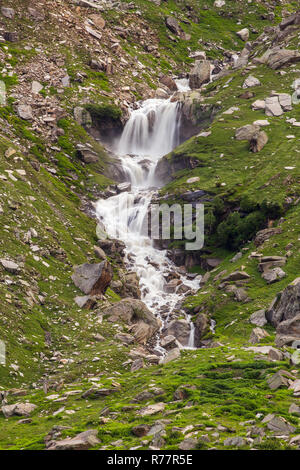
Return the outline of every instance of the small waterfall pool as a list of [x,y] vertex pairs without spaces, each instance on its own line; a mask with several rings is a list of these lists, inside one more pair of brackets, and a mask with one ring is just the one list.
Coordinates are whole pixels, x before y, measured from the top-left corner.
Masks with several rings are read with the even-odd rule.
[[[156,184],[154,176],[155,167],[160,158],[175,148],[179,143],[179,135],[180,121],[177,103],[170,100],[150,99],[142,103],[139,109],[132,111],[121,137],[116,146],[116,153],[120,156],[122,164],[131,186],[131,190],[97,202],[96,208],[97,216],[103,224],[108,235],[123,241],[126,246],[126,261],[128,268],[137,273],[140,280],[142,299],[148,307],[161,321],[162,329],[174,318],[172,313],[183,300],[184,295],[176,292],[170,294],[165,292],[166,278],[177,270],[176,266],[168,259],[166,252],[154,248],[152,241],[145,228],[149,207],[156,190]],[[182,346],[186,348],[194,348],[194,326],[190,317],[185,315],[190,324],[190,336],[188,342]],[[199,289],[199,280],[188,280],[186,276],[180,275],[182,283],[194,290]],[[158,338],[157,349],[161,351]]]

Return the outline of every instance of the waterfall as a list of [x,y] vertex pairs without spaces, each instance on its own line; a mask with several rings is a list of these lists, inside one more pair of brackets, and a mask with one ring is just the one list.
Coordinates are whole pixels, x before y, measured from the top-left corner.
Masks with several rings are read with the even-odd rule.
[[[119,156],[128,179],[131,183],[131,191],[118,194],[107,199],[100,199],[96,206],[97,216],[104,226],[108,235],[113,238],[119,238],[126,244],[125,261],[128,267],[137,273],[140,280],[142,299],[148,307],[161,321],[163,327],[171,316],[175,307],[182,300],[183,295],[176,292],[171,294],[164,291],[167,276],[177,271],[175,265],[168,259],[166,251],[162,251],[154,248],[152,241],[145,229],[149,206],[155,191],[154,171],[159,158],[168,153],[178,145],[180,122],[177,103],[170,100],[151,99],[144,102],[139,109],[133,111],[116,146],[116,151]],[[181,276],[181,282],[192,289],[199,289],[199,281],[193,280],[188,280],[185,276]],[[191,333],[188,348],[194,347],[194,326],[187,315],[191,325]],[[156,349],[161,352],[161,348],[158,341]],[[163,318],[162,311],[167,312]]]

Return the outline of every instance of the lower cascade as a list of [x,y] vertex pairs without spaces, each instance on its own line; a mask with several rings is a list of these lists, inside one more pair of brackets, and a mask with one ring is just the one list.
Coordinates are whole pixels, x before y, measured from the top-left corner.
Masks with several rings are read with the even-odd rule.
[[[189,316],[184,314],[180,307],[185,293],[179,292],[167,293],[165,289],[167,277],[176,272],[176,266],[167,258],[167,252],[155,248],[152,241],[144,227],[151,201],[157,190],[157,184],[154,178],[154,171],[159,158],[173,150],[179,143],[180,114],[178,108],[178,103],[169,100],[151,99],[142,103],[139,109],[132,111],[121,137],[116,147],[116,153],[119,155],[129,183],[131,183],[130,190],[97,202],[96,208],[97,216],[104,226],[108,236],[122,240],[126,246],[126,264],[129,269],[136,272],[140,280],[142,299],[147,306],[161,321],[161,331],[175,318],[172,314],[175,308],[180,311],[180,316],[184,315],[190,326],[190,337],[186,343],[181,346],[185,348],[194,348],[194,325]],[[179,274],[180,282],[192,290],[199,290],[199,280],[190,280]],[[166,352],[160,347],[160,338],[158,338],[156,349],[162,353]]]

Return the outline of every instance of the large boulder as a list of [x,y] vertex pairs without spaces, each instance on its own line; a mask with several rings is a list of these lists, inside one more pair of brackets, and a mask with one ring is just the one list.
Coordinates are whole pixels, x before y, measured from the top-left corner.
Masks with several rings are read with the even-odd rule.
[[19,404],[7,405],[2,406],[2,412],[6,419],[7,418],[15,415],[20,416],[24,416],[28,417],[37,407],[35,404],[29,403],[17,403]]
[[159,329],[159,324],[156,318],[143,302],[137,299],[128,298],[120,301],[112,305],[103,311],[103,314],[108,317],[109,322],[115,322],[122,321],[131,327],[130,329],[134,336],[137,342],[145,344]]
[[191,72],[189,78],[189,85],[191,89],[195,89],[200,88],[203,84],[211,82],[210,81],[211,69],[210,62],[206,60],[196,60],[195,63],[194,67]]
[[168,29],[174,34],[178,36],[181,36],[182,32],[182,30],[177,21],[174,17],[170,16],[169,16],[165,18],[165,23]]
[[168,75],[164,75],[160,78],[160,82],[164,85],[170,90],[173,91],[177,91],[178,89],[178,88],[175,81]]
[[275,50],[271,50],[269,54],[266,62],[269,67],[275,70],[287,65],[289,65],[300,61],[300,55],[299,51],[295,50],[281,49],[278,50],[277,47]]
[[250,141],[260,130],[259,126],[251,124],[248,124],[237,129],[235,135],[236,140],[248,140]]
[[73,276],[72,274],[72,279],[75,285],[87,295],[101,295],[105,292],[109,285],[112,279],[113,273],[111,265],[106,261],[102,261],[101,263],[93,264],[85,263],[79,266],[75,266]]
[[254,153],[256,153],[262,150],[267,143],[268,142],[268,138],[267,134],[263,131],[261,131],[253,135],[250,141],[250,150]]
[[176,320],[171,321],[164,331],[166,337],[167,336],[172,336],[176,338],[182,346],[187,346],[189,341],[190,335],[190,329],[191,331],[190,325],[187,320],[183,319],[178,320],[174,319]]
[[271,324],[276,328],[278,327],[280,323],[286,321],[291,320],[300,315],[300,278],[296,278],[293,282],[286,287],[280,297],[280,295],[274,300],[269,308],[266,313],[266,317]]
[[90,429],[92,430],[85,431],[79,434],[73,438],[67,438],[60,441],[52,441],[50,447],[49,445],[48,450],[87,450],[91,448],[100,443],[100,441],[97,436],[99,431],[95,429]]

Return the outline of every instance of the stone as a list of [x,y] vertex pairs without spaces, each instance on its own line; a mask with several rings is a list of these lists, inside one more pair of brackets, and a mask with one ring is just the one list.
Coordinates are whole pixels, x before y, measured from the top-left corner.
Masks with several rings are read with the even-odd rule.
[[135,338],[131,335],[126,333],[117,333],[114,338],[120,341],[124,344],[129,345],[134,343],[135,342]]
[[163,75],[160,79],[160,83],[161,83],[166,86],[169,90],[174,92],[178,90],[178,88],[175,81],[169,76],[167,75]]
[[300,406],[299,406],[294,403],[293,402],[290,406],[289,411],[290,414],[294,414],[298,416],[300,416]]
[[37,406],[31,403],[18,403],[20,404],[6,405],[2,406],[2,411],[5,418],[8,418],[15,415],[20,416],[29,416],[37,407]]
[[269,67],[275,70],[276,70],[283,67],[300,61],[300,54],[297,50],[279,49],[279,50],[274,48],[274,50],[269,51],[268,57],[266,62]]
[[198,444],[198,440],[194,438],[186,438],[188,439],[184,439],[179,445],[179,449],[182,450],[186,451],[191,450],[196,450],[197,444]]
[[255,344],[259,342],[263,339],[269,336],[270,336],[266,331],[259,327],[257,327],[252,330],[249,341],[251,342],[249,343]]
[[75,107],[73,111],[74,117],[76,121],[79,125],[84,127],[86,128],[90,128],[92,125],[92,119],[90,114],[85,108],[78,106],[76,107]]
[[96,257],[102,260],[106,260],[106,255],[103,249],[97,246],[92,247],[94,248],[94,253]]
[[132,428],[131,432],[136,436],[138,437],[142,437],[147,435],[150,429],[150,425],[145,424],[141,424]]
[[40,83],[36,81],[33,81],[32,84],[32,90],[31,88],[32,93],[37,94],[43,89],[43,85]]
[[100,342],[106,341],[105,340],[105,338],[100,334],[98,333],[94,335],[93,338],[95,341]]
[[300,311],[299,314],[292,318],[281,322],[280,323],[277,327],[277,335],[288,336],[292,336],[298,339],[300,339]]
[[179,348],[176,348],[172,349],[167,353],[165,357],[164,357],[159,361],[159,365],[160,364],[164,365],[170,362],[179,358],[180,358],[181,353]]
[[20,272],[20,268],[18,264],[12,261],[5,259],[0,259],[0,262],[4,269],[9,272],[13,274],[16,274]]
[[256,100],[256,101],[252,103],[252,106],[251,104],[253,110],[265,110],[266,104],[265,100]]
[[174,319],[169,323],[164,331],[167,337],[170,336],[174,337],[182,346],[187,346],[189,341],[190,333],[190,325],[188,321],[184,319]]
[[165,349],[171,349],[175,347],[176,347],[176,340],[175,336],[171,335],[167,335],[161,339],[161,346]]
[[196,89],[200,88],[203,84],[211,82],[210,81],[211,69],[210,62],[206,60],[196,60],[195,63],[194,67],[190,73],[189,78],[189,85],[191,89]]
[[19,34],[16,32],[12,32],[6,31],[3,35],[3,36],[5,40],[6,41],[14,43],[19,41]]
[[250,321],[251,323],[260,327],[265,326],[267,323],[266,315],[266,311],[264,308],[253,313],[250,317]]
[[91,26],[85,25],[85,29],[87,33],[88,33],[93,37],[98,40],[101,41],[102,37],[102,34],[99,32],[90,27]]
[[271,431],[276,435],[288,435],[294,432],[296,428],[288,423],[283,417],[272,415],[268,415],[262,422],[267,424],[267,428]]
[[146,390],[145,390],[136,395],[136,396],[132,402],[137,402],[139,403],[148,400],[153,399],[154,395],[148,391]]
[[280,361],[284,360],[284,354],[276,348],[270,347],[270,348],[268,355],[269,360]]
[[256,133],[257,134],[260,130],[259,126],[256,126],[252,124],[248,124],[237,129],[235,135],[236,140],[246,140],[250,141],[253,137]]
[[188,185],[189,184],[192,184],[197,182],[201,180],[200,179],[199,177],[194,177],[190,178],[186,181]]
[[271,284],[275,282],[279,281],[285,277],[287,275],[286,274],[280,267],[276,267],[274,268],[263,272],[262,277],[265,281],[266,279],[267,284]]
[[140,359],[137,359],[132,363],[131,368],[131,372],[135,372],[143,368],[144,368],[144,360],[142,358],[138,358]]
[[155,98],[158,99],[167,99],[169,98],[169,94],[165,90],[161,88],[157,88],[155,92]]
[[21,119],[28,120],[32,120],[33,118],[32,109],[30,105],[20,105],[17,107],[17,111],[18,115]]
[[261,82],[255,77],[251,75],[244,81],[243,86],[244,89],[252,87],[259,86],[261,85]]
[[230,437],[224,440],[224,446],[237,447],[241,447],[245,445],[246,445],[246,440],[239,436],[234,436],[236,437]]
[[144,344],[159,330],[159,323],[154,315],[140,299],[127,298],[117,302],[103,310],[103,315],[107,317],[108,321],[113,322],[123,321],[128,325],[130,325],[130,330],[138,343]]
[[77,435],[73,438],[67,438],[60,441],[52,441],[50,445],[47,450],[87,450],[101,443],[97,436],[99,431],[96,429],[92,429],[83,432]]
[[223,277],[223,282],[230,282],[234,281],[245,280],[250,279],[250,276],[244,271],[234,271],[224,278]]
[[158,413],[162,412],[165,408],[166,405],[164,403],[160,402],[158,403],[157,403],[150,405],[147,406],[138,411],[138,414],[141,416],[151,416]]
[[247,41],[248,41],[250,33],[248,29],[246,28],[244,28],[236,33],[239,37],[242,40],[246,42]]
[[32,18],[33,17],[36,21],[43,21],[45,18],[45,14],[43,10],[34,8],[28,7],[28,12]]
[[1,14],[5,17],[9,19],[13,19],[15,15],[15,10],[12,8],[5,7],[1,7]]
[[121,184],[117,185],[117,191],[118,193],[127,192],[131,191],[131,183],[129,182],[125,182],[123,183],[119,183]]
[[284,93],[280,93],[278,96],[279,102],[284,112],[287,112],[292,110],[292,98],[290,94]]
[[75,297],[74,301],[78,306],[80,308],[93,309],[96,305],[97,303],[95,299],[88,295],[84,296],[79,296]]
[[267,134],[263,131],[257,132],[259,133],[254,134],[250,141],[250,150],[254,153],[260,152],[268,142],[268,138]]
[[177,21],[174,17],[170,16],[169,16],[165,18],[165,23],[168,29],[174,34],[181,37],[182,31]]
[[225,0],[215,0],[214,5],[215,8],[221,8],[226,5],[226,4]]
[[102,261],[101,263],[93,264],[85,263],[79,266],[75,266],[73,276],[72,274],[72,279],[75,285],[86,294],[95,295],[100,295],[104,294],[109,285],[111,281],[113,276],[113,272],[110,264],[106,261]]
[[274,228],[270,228],[264,229],[258,232],[257,233],[254,242],[256,246],[260,246],[261,245],[271,237],[277,234],[283,233],[281,227],[276,227]]
[[259,127],[263,127],[271,125],[269,124],[271,123],[267,120],[258,120],[254,122],[253,121],[253,125],[258,125]]
[[267,116],[277,116],[275,117],[281,116],[284,112],[280,104],[278,96],[272,96],[274,97],[270,97],[266,98],[265,103],[265,112]]
[[268,385],[271,390],[276,390],[282,387],[288,387],[289,385],[289,381],[292,377],[292,375],[288,372],[284,370],[280,370],[270,377],[267,381]]

